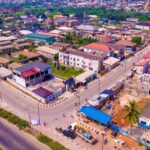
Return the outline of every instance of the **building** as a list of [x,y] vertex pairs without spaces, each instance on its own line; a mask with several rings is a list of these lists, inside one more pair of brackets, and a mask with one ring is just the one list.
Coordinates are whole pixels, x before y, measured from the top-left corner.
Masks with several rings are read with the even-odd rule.
[[83,86],[87,85],[87,83],[95,79],[96,77],[96,73],[94,71],[88,70],[83,73],[75,77],[76,85],[76,86],[83,85]]
[[114,47],[107,45],[109,44],[99,43],[92,43],[90,44],[89,44],[83,47],[83,49],[84,51],[89,53],[93,52],[101,54],[106,54],[107,56],[111,56],[114,52],[115,54],[115,48],[112,48]]
[[4,79],[8,78],[12,78],[12,71],[9,70],[9,69],[2,67],[0,67],[0,79],[6,80]]
[[33,90],[32,92],[39,96],[40,97],[41,97],[42,102],[48,103],[49,102],[55,100],[55,98],[53,92],[50,91],[42,87],[40,87],[38,88]]
[[80,51],[76,51],[70,50],[72,51],[65,51],[59,52],[59,62],[62,64],[68,65],[73,67],[80,68],[86,70],[90,70],[98,73],[99,72],[102,70],[103,66],[103,61],[104,57],[103,55],[99,55],[99,56],[94,55]]
[[10,60],[9,59],[4,57],[0,57],[0,66],[2,66],[7,67],[10,62]]
[[115,45],[122,46],[125,51],[132,51],[130,52],[136,51],[136,44],[133,42],[125,40],[119,40],[121,41],[117,41],[115,44]]
[[81,32],[86,33],[95,33],[98,29],[98,27],[90,25],[80,25],[75,28]]
[[33,34],[29,34],[25,36],[26,38],[26,39],[30,40],[43,42],[49,44],[53,43],[55,41],[54,37],[52,37],[48,35],[43,34],[31,33]]
[[59,32],[60,30],[63,35],[75,32],[75,30],[73,28],[64,26],[62,26],[58,28]]
[[24,87],[31,86],[29,85],[34,85],[38,83],[40,83],[47,79],[51,78],[52,74],[51,76],[51,67],[48,65],[44,63],[35,62],[33,63],[26,64],[20,67],[13,70],[13,71],[15,75],[14,77],[16,82],[17,83],[23,86]]
[[55,42],[48,47],[50,47],[54,49],[56,49],[60,51],[64,50],[70,46],[72,44],[59,42]]
[[150,23],[146,23],[140,22],[142,23],[137,23],[135,26],[136,29],[145,30],[150,30]]
[[56,55],[60,52],[58,50],[51,48],[48,46],[40,46],[37,48],[37,52],[46,58],[51,59],[53,59],[55,55]]

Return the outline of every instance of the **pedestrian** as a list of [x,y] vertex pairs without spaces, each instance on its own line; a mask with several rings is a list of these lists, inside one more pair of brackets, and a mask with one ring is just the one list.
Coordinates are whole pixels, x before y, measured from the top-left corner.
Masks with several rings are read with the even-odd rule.
[[105,144],[109,143],[108,142],[107,137],[104,141]]

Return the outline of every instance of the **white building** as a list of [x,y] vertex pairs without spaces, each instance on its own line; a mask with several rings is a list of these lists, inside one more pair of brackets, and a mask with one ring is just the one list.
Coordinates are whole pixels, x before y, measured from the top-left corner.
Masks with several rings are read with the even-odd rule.
[[150,23],[137,23],[135,26],[136,29],[145,30],[150,30]]
[[68,51],[66,52],[59,52],[59,62],[62,64],[68,65],[73,67],[80,68],[85,70],[89,70],[93,71],[97,73],[101,71],[103,66],[103,58],[105,57],[101,56],[97,56],[87,53],[79,51]]

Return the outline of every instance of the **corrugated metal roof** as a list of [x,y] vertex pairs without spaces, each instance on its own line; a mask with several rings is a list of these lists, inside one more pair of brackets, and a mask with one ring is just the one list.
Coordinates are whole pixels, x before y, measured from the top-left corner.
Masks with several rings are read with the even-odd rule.
[[16,70],[20,72],[26,71],[32,69],[32,68],[36,68],[40,70],[42,70],[46,68],[50,68],[50,66],[44,63],[38,62],[34,62],[32,63],[26,64],[20,67],[15,69]]
[[113,117],[109,115],[104,112],[98,110],[90,106],[82,106],[80,110],[80,112],[89,118],[94,120],[105,125],[108,125],[110,121],[112,118]]
[[34,93],[43,98],[47,98],[45,97],[52,95],[53,93],[42,87],[41,87],[39,88],[38,88],[32,91],[34,92]]

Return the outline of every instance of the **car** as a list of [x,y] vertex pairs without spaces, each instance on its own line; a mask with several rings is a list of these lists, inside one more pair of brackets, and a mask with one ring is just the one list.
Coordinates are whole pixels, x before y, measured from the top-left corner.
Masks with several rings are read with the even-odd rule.
[[112,131],[111,134],[112,139],[113,138],[117,137],[118,133],[116,131]]
[[62,133],[63,135],[69,138],[74,139],[76,138],[76,135],[74,131],[70,130],[63,130]]
[[125,143],[123,140],[119,139],[114,139],[115,142],[119,144],[124,145]]

